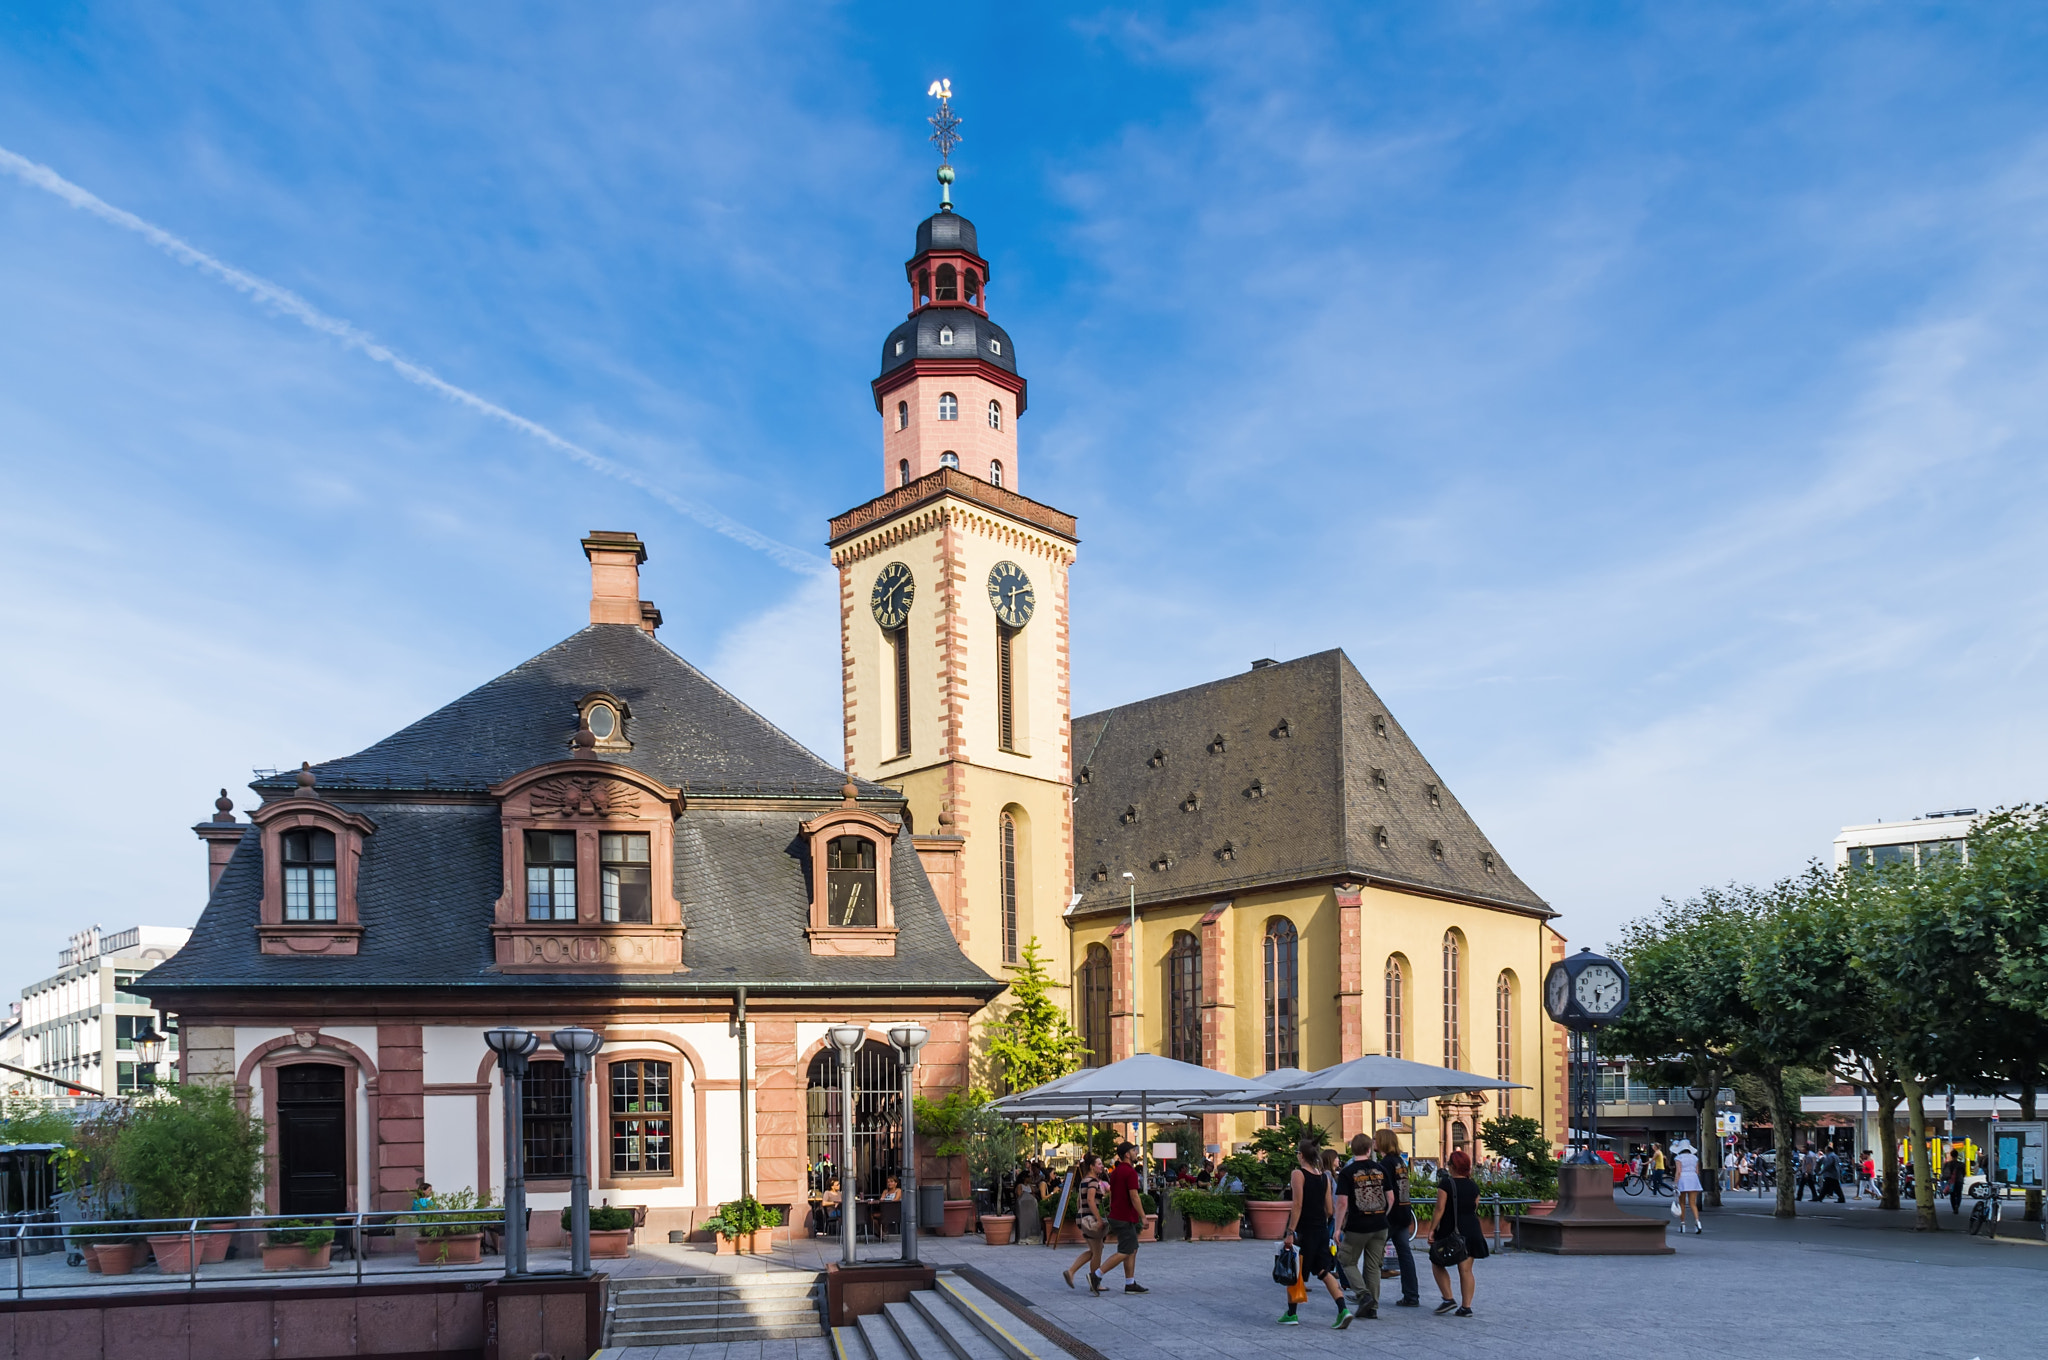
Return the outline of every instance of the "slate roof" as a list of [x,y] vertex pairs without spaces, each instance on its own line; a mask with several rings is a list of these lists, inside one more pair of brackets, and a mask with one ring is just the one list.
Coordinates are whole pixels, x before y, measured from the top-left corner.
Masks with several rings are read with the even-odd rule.
[[[981,360],[1012,375],[1017,374],[1016,350],[1007,330],[972,308],[939,305],[922,309],[891,330],[885,339],[880,370],[880,377],[920,359]],[[950,328],[953,337],[950,343],[942,343],[941,331]],[[904,342],[902,352],[897,351],[898,341]],[[968,413],[962,418],[975,418],[977,413]],[[991,339],[1001,342],[992,348]]]
[[[739,983],[769,994],[814,988],[995,994],[1002,987],[960,953],[908,836],[898,837],[891,866],[898,934],[895,958],[814,957],[809,951],[809,866],[798,824],[839,803],[846,778],[635,626],[594,625],[361,753],[316,765],[319,792],[374,823],[360,862],[357,898],[363,943],[354,957],[300,958],[260,954],[254,946],[262,875],[260,836],[244,834],[184,949],[149,974],[145,990],[169,999],[182,989],[228,987],[567,987],[622,992],[726,992]],[[675,887],[685,926],[684,973],[653,975],[503,975],[492,971],[491,921],[503,880],[499,818],[494,804],[422,801],[420,793],[474,794],[534,766],[570,757],[579,698],[601,688],[626,701],[632,752],[595,757],[634,767],[685,792],[685,811],[676,824]],[[765,810],[691,806],[690,797],[780,798],[784,805]],[[901,802],[894,790],[862,784],[886,816]],[[274,797],[296,789],[289,773],[251,786]]]
[[1077,780],[1074,812],[1078,914],[1111,909],[1126,900],[1122,872],[1136,874],[1139,900],[1153,902],[1247,891],[1263,884],[1342,876],[1549,915],[1549,906],[1512,871],[1341,649],[1332,650],[1071,720]]
[[922,255],[934,250],[959,249],[978,256],[977,232],[972,222],[959,214],[946,209],[924,220],[917,228],[915,255]]

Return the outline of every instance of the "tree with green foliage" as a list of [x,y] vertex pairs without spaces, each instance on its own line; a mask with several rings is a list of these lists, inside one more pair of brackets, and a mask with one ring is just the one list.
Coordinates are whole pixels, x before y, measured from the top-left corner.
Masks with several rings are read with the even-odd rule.
[[1479,1131],[1479,1140],[1494,1156],[1505,1158],[1512,1164],[1516,1178],[1531,1189],[1539,1199],[1553,1198],[1557,1191],[1558,1163],[1540,1120],[1528,1116],[1506,1115],[1483,1121]]
[[114,1171],[133,1191],[135,1207],[144,1218],[234,1217],[248,1214],[260,1184],[266,1132],[262,1121],[244,1114],[235,1103],[232,1091],[224,1086],[180,1085],[159,1090],[158,1098],[138,1103],[114,1145]]
[[1035,935],[1023,947],[1020,969],[1011,977],[1007,1005],[988,1029],[987,1053],[1011,1091],[1025,1091],[1078,1070],[1088,1051],[1053,994],[1054,980],[1046,969]]
[[941,1101],[933,1102],[917,1095],[912,1102],[916,1133],[930,1141],[932,1154],[945,1160],[948,1198],[958,1198],[953,1192],[953,1173],[956,1160],[968,1152],[968,1141],[977,1112],[989,1103],[987,1093],[977,1088],[951,1090]]

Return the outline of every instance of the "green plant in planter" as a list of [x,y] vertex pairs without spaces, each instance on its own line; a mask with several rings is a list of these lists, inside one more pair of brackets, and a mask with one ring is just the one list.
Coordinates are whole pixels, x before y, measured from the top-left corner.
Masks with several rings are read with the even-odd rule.
[[985,1103],[970,1110],[963,1133],[964,1148],[972,1183],[992,1185],[994,1195],[995,1212],[1002,1213],[1010,1196],[1012,1178],[1019,1161],[1020,1135],[1018,1129]]
[[316,1251],[331,1244],[335,1235],[333,1228],[321,1220],[290,1219],[273,1225],[268,1230],[266,1242],[274,1246],[299,1246]]
[[1328,1146],[1329,1134],[1325,1127],[1308,1123],[1295,1116],[1286,1116],[1278,1125],[1258,1128],[1254,1134],[1251,1149],[1225,1157],[1222,1164],[1225,1173],[1236,1175],[1243,1183],[1247,1200],[1275,1201],[1288,1197],[1291,1174],[1298,1164],[1298,1144],[1303,1137],[1313,1137],[1319,1146]]
[[144,1218],[183,1220],[204,1217],[224,1218],[247,1215],[260,1184],[265,1132],[262,1122],[241,1113],[226,1087],[180,1085],[151,1101],[138,1105],[113,1138],[112,1171],[131,1188],[136,1207]]
[[440,1238],[478,1234],[487,1228],[496,1229],[502,1227],[502,1208],[488,1195],[479,1196],[470,1186],[446,1195],[436,1194],[429,1202],[430,1208],[411,1212],[404,1221],[414,1225],[420,1237]]
[[1170,1201],[1177,1211],[1190,1220],[1219,1225],[1231,1223],[1243,1216],[1245,1203],[1243,1198],[1235,1194],[1213,1192],[1196,1188],[1182,1188],[1171,1193]]
[[1506,1158],[1513,1166],[1516,1177],[1525,1183],[1532,1198],[1545,1199],[1554,1197],[1557,1189],[1559,1165],[1540,1122],[1531,1117],[1510,1115],[1487,1120],[1482,1123],[1479,1133],[1480,1142],[1496,1156]]
[[[596,1206],[589,1209],[589,1226],[592,1231],[615,1231],[633,1228],[634,1213],[630,1207]],[[563,1231],[572,1231],[572,1211],[565,1207],[560,1213],[560,1224]]]
[[1438,1188],[1435,1172],[1418,1170],[1411,1168],[1409,1174],[1411,1206],[1418,1222],[1427,1222],[1433,1219]]
[[951,1159],[967,1153],[967,1137],[975,1111],[989,1103],[986,1094],[978,1089],[955,1089],[939,1102],[931,1102],[916,1096],[913,1103],[917,1133],[930,1141],[933,1154],[947,1160],[947,1198],[955,1198]]
[[750,1196],[721,1205],[719,1213],[704,1224],[718,1235],[730,1239],[736,1239],[764,1229],[771,1229],[782,1225],[782,1214],[778,1209],[764,1204]]

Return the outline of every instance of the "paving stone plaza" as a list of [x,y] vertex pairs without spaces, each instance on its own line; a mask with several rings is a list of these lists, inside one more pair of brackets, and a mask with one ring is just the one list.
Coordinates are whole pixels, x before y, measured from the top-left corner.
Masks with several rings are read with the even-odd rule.
[[[1821,1206],[1789,1224],[1772,1219],[1769,1201],[1732,1193],[1723,1209],[1707,1213],[1705,1235],[1670,1236],[1675,1255],[1651,1258],[1565,1258],[1510,1251],[1480,1263],[1475,1317],[1434,1316],[1436,1296],[1425,1267],[1422,1309],[1383,1307],[1380,1319],[1333,1331],[1334,1312],[1321,1290],[1313,1290],[1298,1328],[1278,1327],[1283,1292],[1269,1281],[1270,1243],[1148,1244],[1141,1250],[1139,1277],[1153,1291],[1143,1297],[1067,1290],[1059,1275],[1073,1253],[1025,1246],[989,1248],[976,1239],[926,1239],[922,1255],[934,1265],[964,1264],[1006,1287],[1054,1326],[1111,1360],[1159,1360],[1197,1355],[1401,1355],[1625,1357],[1800,1357],[2016,1359],[2048,1354],[2048,1248],[2037,1225],[2007,1223],[2014,1238],[1990,1243],[1953,1230],[1927,1236],[1910,1232],[1911,1210],[1880,1214],[1868,1202]],[[824,1360],[835,1355],[831,1338],[612,1349],[604,1360]],[[778,1249],[776,1264],[809,1272],[837,1258],[836,1243],[816,1240]],[[1038,1333],[1022,1332],[1035,1352],[1050,1358],[1065,1353]],[[1665,1203],[1623,1202],[1638,1213],[1666,1212]],[[890,1256],[884,1248],[864,1247],[863,1256]],[[1389,1280],[1385,1303],[1398,1296],[1397,1281]],[[1957,1224],[1942,1207],[1943,1228]]]

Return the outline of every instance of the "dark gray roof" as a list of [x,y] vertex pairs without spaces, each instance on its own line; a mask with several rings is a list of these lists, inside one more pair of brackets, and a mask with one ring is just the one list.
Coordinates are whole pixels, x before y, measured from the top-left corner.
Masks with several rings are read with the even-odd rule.
[[[590,625],[550,649],[357,754],[314,764],[320,790],[346,797],[363,790],[479,792],[535,765],[570,758],[581,698],[601,689],[624,701],[630,713],[625,729],[632,751],[596,754],[691,792],[836,797],[846,777],[635,625]],[[295,770],[253,782],[252,787],[271,796],[293,791]],[[864,785],[866,792],[884,793],[880,785]]]
[[933,250],[961,250],[978,256],[977,233],[971,221],[952,211],[942,211],[920,223],[916,233],[916,255],[921,255]]
[[675,886],[685,925],[685,972],[671,975],[508,975],[493,971],[490,926],[502,879],[499,823],[495,807],[404,803],[349,803],[376,826],[363,844],[357,900],[363,935],[357,956],[306,958],[259,954],[254,945],[263,870],[260,836],[245,833],[186,946],[136,985],[164,999],[185,988],[305,987],[569,987],[621,992],[722,992],[741,984],[763,994],[824,987],[848,993],[868,989],[936,991],[991,996],[1002,988],[961,954],[907,836],[897,838],[892,868],[892,895],[899,931],[895,958],[817,957],[807,947],[809,865],[797,826],[830,804],[784,811],[686,810],[676,825]]
[[[934,306],[920,310],[891,331],[884,344],[880,373],[884,375],[917,359],[979,359],[1014,375],[1017,371],[1014,347],[1006,330],[970,307]],[[952,343],[941,343],[941,331],[951,329]],[[990,348],[991,339],[999,341],[999,349]],[[898,341],[904,342],[901,354],[897,352]]]
[[[899,931],[895,958],[813,957],[808,948],[809,864],[801,849],[800,823],[839,803],[848,779],[635,626],[594,625],[357,755],[316,765],[318,793],[373,822],[360,859],[357,901],[364,932],[357,956],[308,958],[262,955],[254,947],[262,874],[260,837],[245,832],[184,949],[149,974],[148,987],[167,996],[182,988],[536,986],[685,992],[747,986],[765,992],[806,988],[920,990],[991,997],[1003,986],[965,959],[951,933],[908,836],[898,837],[891,873]],[[503,883],[499,811],[489,802],[429,802],[418,795],[474,796],[524,770],[571,757],[578,699],[601,689],[626,702],[631,752],[600,756],[684,789],[686,808],[676,823],[675,888],[686,928],[683,972],[670,975],[502,975],[492,971],[491,916]],[[855,780],[864,798],[886,816],[901,803],[896,791]],[[256,781],[254,787],[273,797],[296,789],[292,773]],[[744,812],[716,804],[740,797],[757,806]]]
[[1547,914],[1547,904],[1513,873],[1342,651],[1331,651],[1073,719],[1075,860],[1082,913],[1124,900],[1123,871],[1135,873],[1140,900],[1155,901],[1241,892],[1263,885],[1326,876],[1355,877]]

